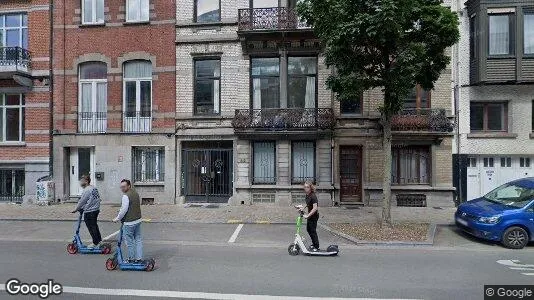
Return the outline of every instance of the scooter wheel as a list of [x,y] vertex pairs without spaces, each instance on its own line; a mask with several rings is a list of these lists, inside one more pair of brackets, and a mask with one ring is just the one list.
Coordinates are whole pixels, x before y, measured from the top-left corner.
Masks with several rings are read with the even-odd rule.
[[106,269],[109,271],[115,270],[118,264],[117,260],[114,258],[108,258],[106,261]]
[[67,246],[67,252],[70,254],[76,254],[78,251],[77,245],[74,243],[69,243]]
[[102,247],[102,254],[105,254],[106,255],[111,253],[112,251],[112,247],[111,245],[106,243]]
[[149,272],[153,271],[154,267],[155,267],[155,263],[154,259],[150,259],[146,261],[146,271]]
[[294,256],[295,256],[299,255],[300,251],[300,247],[297,245],[292,243],[292,244],[289,245],[288,250],[289,255]]

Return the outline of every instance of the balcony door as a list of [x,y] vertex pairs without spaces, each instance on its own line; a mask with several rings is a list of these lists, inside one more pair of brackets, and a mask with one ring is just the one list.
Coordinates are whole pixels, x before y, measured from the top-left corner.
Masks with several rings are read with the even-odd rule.
[[107,126],[107,67],[105,63],[97,62],[91,62],[89,63],[85,63],[80,66],[79,93],[79,102],[78,129],[80,133],[102,133],[106,132]]
[[69,169],[70,187],[70,196],[80,196],[82,192],[82,189],[79,184],[79,180],[82,175],[88,175],[94,178],[94,148],[89,147],[85,147],[81,148],[70,148],[70,165]]
[[123,128],[125,132],[150,132],[152,125],[152,65],[150,61],[137,60],[137,61],[126,62],[124,66],[124,121]]

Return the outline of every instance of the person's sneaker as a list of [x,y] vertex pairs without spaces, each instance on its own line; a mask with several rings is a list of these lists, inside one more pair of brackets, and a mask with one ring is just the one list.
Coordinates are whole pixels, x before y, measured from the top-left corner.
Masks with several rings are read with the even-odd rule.
[[91,244],[87,245],[87,248],[97,248],[98,246],[93,244],[92,242]]
[[316,252],[319,250],[315,248],[316,247],[311,246],[310,248],[310,252]]

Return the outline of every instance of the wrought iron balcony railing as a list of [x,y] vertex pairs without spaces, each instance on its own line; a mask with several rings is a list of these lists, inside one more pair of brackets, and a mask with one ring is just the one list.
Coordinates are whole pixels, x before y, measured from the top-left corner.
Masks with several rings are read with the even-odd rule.
[[78,133],[105,133],[107,129],[107,112],[78,112]]
[[26,69],[30,68],[31,60],[31,55],[29,51],[23,48],[19,47],[0,47],[0,67],[9,66],[24,68]]
[[234,118],[232,122],[234,129],[241,130],[253,129],[262,130],[287,130],[332,129],[335,125],[335,118],[332,109],[328,108],[282,108],[280,109],[240,109],[236,110]]
[[416,131],[439,132],[447,133],[454,131],[453,123],[446,115],[445,109],[405,109],[392,118],[392,131]]
[[311,27],[305,22],[300,19],[295,8],[279,7],[275,7],[271,8],[255,8],[239,9],[238,14],[238,31],[275,30],[285,30],[308,29]]
[[153,113],[148,110],[144,111],[129,111],[123,112],[123,132],[136,133],[147,133],[152,131],[152,119]]

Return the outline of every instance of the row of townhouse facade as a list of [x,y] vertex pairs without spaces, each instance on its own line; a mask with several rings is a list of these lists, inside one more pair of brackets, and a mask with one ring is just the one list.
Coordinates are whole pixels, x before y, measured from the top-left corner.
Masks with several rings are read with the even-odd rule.
[[[89,173],[102,195],[104,203],[116,203],[121,198],[117,183],[124,178],[130,178],[146,203],[214,202],[241,205],[263,203],[286,205],[302,200],[301,184],[309,179],[316,183],[320,205],[380,205],[382,192],[383,152],[378,110],[383,98],[379,90],[367,91],[349,103],[340,103],[324,84],[331,71],[324,65],[320,43],[310,28],[297,17],[295,0],[92,0],[14,1],[0,5],[0,16],[5,38],[2,61],[11,62],[11,46],[18,52],[14,70],[6,63],[0,64],[2,134],[0,168],[0,195],[17,195],[27,200],[35,196],[35,180],[52,172],[56,199],[62,201],[76,200],[80,194],[78,178]],[[521,18],[509,19],[509,28],[519,29],[528,22],[528,2],[519,0],[512,2],[479,0],[466,3],[447,1],[443,4],[460,13],[462,41],[449,52],[455,58],[430,92],[416,86],[405,101],[404,110],[393,118],[393,203],[405,206],[452,206],[456,189],[461,197],[472,196],[474,164],[498,165],[501,155],[515,165],[530,165],[528,154],[533,131],[523,132],[533,98],[528,81],[530,74],[528,55],[503,55],[494,61],[486,54],[488,10],[499,16],[521,13]],[[504,108],[508,131],[493,132],[493,118],[498,105]],[[16,46],[9,36],[17,13],[19,17],[20,40]],[[505,27],[502,18],[497,18],[498,31],[493,38],[501,42]],[[519,45],[534,37],[526,34],[514,40],[514,54],[519,52]],[[505,153],[485,153],[483,149],[504,151],[503,142],[518,142]],[[494,86],[490,76],[507,77],[505,86]],[[19,131],[9,128],[18,120]],[[474,46],[478,55],[467,55]],[[480,16],[475,22],[466,16]],[[18,107],[19,119],[13,116]],[[494,51],[503,51],[497,44]]]

